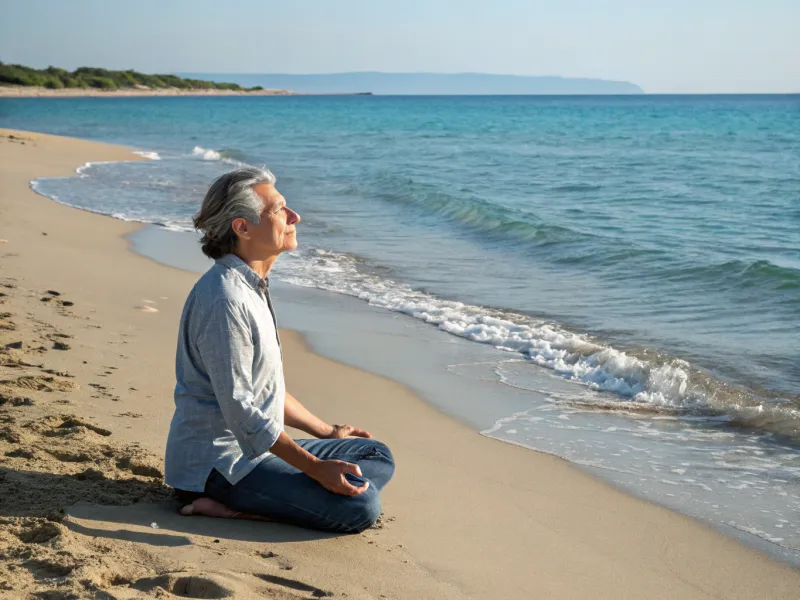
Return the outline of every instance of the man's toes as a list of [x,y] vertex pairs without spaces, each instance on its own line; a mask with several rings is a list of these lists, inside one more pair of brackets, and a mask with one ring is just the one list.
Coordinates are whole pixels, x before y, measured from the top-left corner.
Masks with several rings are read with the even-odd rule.
[[273,520],[267,517],[236,511],[229,508],[224,504],[209,498],[199,498],[190,504],[183,506],[180,510],[180,514],[187,516],[204,516],[218,518],[243,519],[269,522]]

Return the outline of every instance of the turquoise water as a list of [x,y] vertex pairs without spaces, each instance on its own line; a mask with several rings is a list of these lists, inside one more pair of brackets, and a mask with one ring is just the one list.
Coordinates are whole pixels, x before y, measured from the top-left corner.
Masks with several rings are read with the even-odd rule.
[[[0,100],[0,125],[133,145],[161,159],[142,163],[96,164],[81,168],[81,178],[37,180],[36,190],[71,205],[185,231],[209,181],[237,163],[268,165],[279,177],[279,189],[302,215],[300,251],[280,262],[275,274],[285,282],[350,295],[391,311],[399,311],[456,336],[496,349],[496,360],[451,369],[549,397],[548,403],[506,416],[487,429],[490,435],[585,462],[634,473],[630,483],[660,471],[704,494],[733,494],[737,507],[757,496],[772,520],[737,527],[787,548],[800,549],[800,140],[800,96],[642,97],[357,97],[58,99]],[[639,467],[599,433],[611,428],[606,437],[622,445],[624,436],[660,444],[661,471],[650,447]],[[553,448],[540,424],[578,428],[581,443]]]

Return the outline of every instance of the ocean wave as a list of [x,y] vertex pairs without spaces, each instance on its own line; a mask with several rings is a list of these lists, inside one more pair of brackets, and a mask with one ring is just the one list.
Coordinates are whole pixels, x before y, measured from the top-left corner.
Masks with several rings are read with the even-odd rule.
[[795,289],[800,288],[800,269],[779,266],[767,260],[757,260],[748,263],[744,263],[742,268],[738,275],[742,284],[754,286],[759,285],[766,280],[773,282],[780,290]]
[[539,246],[567,243],[582,243],[592,237],[573,229],[541,222],[536,215],[488,201],[467,193],[457,195],[451,192],[445,192],[432,186],[393,176],[381,176],[372,181],[367,190],[359,190],[365,195],[391,203],[414,207],[438,218],[444,218],[458,224],[469,231],[477,232],[491,239],[529,243]]
[[535,319],[526,315],[447,300],[413,289],[407,285],[366,273],[354,256],[316,249],[297,253],[292,260],[276,266],[276,275],[289,283],[355,296],[373,305],[414,317],[456,336],[518,354],[535,364],[553,371],[562,377],[608,394],[594,408],[646,411],[674,411],[711,417],[721,415],[732,424],[761,428],[800,440],[800,399],[763,397],[751,390],[726,384],[705,371],[684,360],[646,349],[619,349],[585,334],[575,333],[555,323]]
[[549,190],[559,192],[590,192],[602,190],[602,185],[577,182],[575,183],[568,183],[552,186]]
[[[81,166],[76,169],[76,173],[79,177],[84,178],[89,176],[86,173],[87,170],[96,165],[110,164],[114,164],[121,161],[91,161],[93,162],[88,162]],[[52,179],[54,178],[39,178],[43,180]]]
[[200,146],[195,146],[192,151],[191,155],[206,161],[220,161],[237,167],[252,166],[246,160],[244,153],[235,149],[220,149],[222,150],[207,149]]
[[161,156],[157,152],[149,151],[134,151],[133,153],[139,156],[146,158],[150,160],[161,160]]
[[175,221],[166,220],[158,223],[154,222],[153,224],[159,225],[161,227],[168,230],[176,232],[194,232],[195,230],[192,224],[190,223]]
[[213,161],[217,161],[222,159],[222,155],[218,151],[211,149],[206,149],[199,146],[195,146],[192,151],[192,155],[200,157],[204,160]]
[[800,289],[800,269],[781,266],[764,259],[756,260],[744,260],[738,259],[716,264],[671,269],[661,273],[660,276],[674,282],[684,282],[689,281],[706,282],[715,286],[733,287],[737,289],[758,287],[777,291]]

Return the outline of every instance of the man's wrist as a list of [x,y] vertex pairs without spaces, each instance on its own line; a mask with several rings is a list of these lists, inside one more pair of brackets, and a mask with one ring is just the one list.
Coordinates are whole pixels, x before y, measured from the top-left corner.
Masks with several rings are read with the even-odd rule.
[[308,476],[316,480],[316,473],[317,467],[324,461],[312,455],[311,459],[307,462],[306,466],[302,471]]
[[322,422],[321,426],[318,428],[317,437],[321,439],[329,439],[333,435],[336,430],[335,425],[331,425],[324,422]]
[[299,470],[309,475],[316,470],[316,466],[323,461],[300,446],[283,431],[270,449],[273,454]]

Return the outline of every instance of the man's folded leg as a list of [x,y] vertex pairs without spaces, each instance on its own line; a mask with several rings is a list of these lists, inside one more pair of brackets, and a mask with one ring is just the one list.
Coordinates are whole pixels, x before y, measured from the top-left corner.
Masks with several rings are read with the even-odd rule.
[[339,439],[298,439],[294,441],[304,449],[318,458],[324,460],[339,460],[359,465],[364,479],[368,480],[371,486],[377,486],[378,491],[382,490],[394,474],[395,465],[392,453],[386,445],[379,441],[367,438],[358,438],[354,437]]
[[[357,533],[371,526],[381,514],[379,492],[394,473],[394,464],[390,451],[383,443],[361,438],[347,438],[335,440],[295,440],[307,450],[322,460],[341,460],[358,464],[362,472],[361,483],[369,482],[368,490],[356,496],[346,496],[331,492],[297,469],[276,457],[266,459],[236,485],[231,485],[219,472],[213,471],[207,482],[205,495],[223,504],[232,511],[260,516],[309,528],[346,533]],[[356,486],[360,482],[351,480]]]

